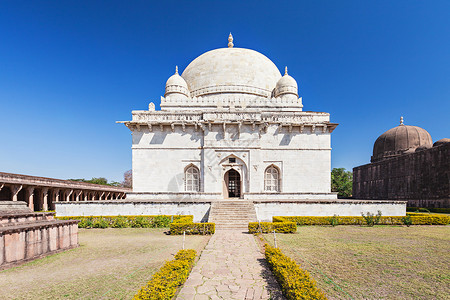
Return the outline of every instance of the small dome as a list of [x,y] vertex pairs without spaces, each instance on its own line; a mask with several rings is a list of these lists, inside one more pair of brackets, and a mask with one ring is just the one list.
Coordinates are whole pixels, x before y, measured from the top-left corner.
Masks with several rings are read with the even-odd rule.
[[374,145],[371,162],[374,162],[393,157],[413,152],[420,148],[419,150],[427,149],[432,147],[432,139],[429,133],[421,127],[404,125],[402,120],[400,125],[387,131],[378,137]]
[[298,98],[298,86],[296,80],[288,74],[286,66],[284,76],[277,82],[276,87],[274,91],[274,96],[277,97],[284,94],[293,94],[297,96]]
[[188,87],[186,82],[178,73],[178,67],[176,67],[176,69],[175,74],[170,77],[167,81],[166,84],[165,93],[165,97],[169,94],[178,93],[176,94],[181,94],[188,97],[189,96],[189,92]]
[[418,147],[415,149],[415,152],[417,152],[429,149],[432,148],[428,145],[422,145]]
[[433,147],[436,147],[450,142],[450,138],[443,138],[443,139],[436,141],[433,145]]

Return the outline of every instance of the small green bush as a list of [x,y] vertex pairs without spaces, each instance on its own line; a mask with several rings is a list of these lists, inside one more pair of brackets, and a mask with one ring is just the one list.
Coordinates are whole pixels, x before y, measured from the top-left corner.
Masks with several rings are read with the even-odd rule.
[[91,227],[96,228],[107,228],[109,227],[109,223],[106,219],[102,218],[99,218],[95,220],[94,219],[93,226]]
[[369,212],[367,212],[367,215],[364,215],[364,213],[361,213],[367,225],[367,226],[372,227],[375,225],[377,225],[380,223],[381,215],[382,215],[381,211],[378,211],[376,215],[373,214]]
[[188,235],[207,235],[214,234],[215,232],[215,224],[213,223],[180,223],[174,222],[170,224],[170,234],[173,235],[179,235],[183,234],[183,232]]
[[93,218],[91,217],[87,217],[89,218],[84,218],[78,223],[78,227],[81,228],[92,228],[93,226]]
[[153,220],[153,227],[158,228],[169,227],[170,222],[171,224],[171,219],[166,216],[156,216]]
[[147,228],[152,227],[152,225],[153,223],[147,218],[140,216],[130,220],[130,227],[135,228]]
[[124,217],[119,215],[119,216],[111,220],[112,222],[111,227],[116,228],[124,228],[129,227],[129,225],[127,219]]
[[146,286],[142,287],[133,299],[138,300],[144,299],[159,300],[169,300],[173,298],[179,286],[181,286],[186,280],[192,268],[196,255],[196,251],[191,249],[186,250],[181,250],[176,254],[175,259],[166,263],[158,272],[153,275],[152,279],[148,282]]
[[277,233],[295,233],[297,229],[297,226],[295,222],[290,222],[286,221],[288,222],[277,222],[279,223],[271,222],[250,222],[248,225],[248,229],[249,233],[271,233],[274,231]]
[[324,293],[316,287],[316,282],[310,276],[308,272],[300,268],[298,264],[283,253],[277,248],[272,247],[266,243],[265,248],[265,257],[273,273],[281,287],[284,296],[289,300],[312,299],[323,300],[327,299]]
[[337,214],[333,215],[333,217],[328,218],[328,220],[331,226],[334,227],[338,225],[339,225],[339,219],[337,215],[335,215]]
[[412,216],[408,215],[404,217],[402,217],[402,220],[403,224],[407,226],[408,228],[412,223],[411,217]]

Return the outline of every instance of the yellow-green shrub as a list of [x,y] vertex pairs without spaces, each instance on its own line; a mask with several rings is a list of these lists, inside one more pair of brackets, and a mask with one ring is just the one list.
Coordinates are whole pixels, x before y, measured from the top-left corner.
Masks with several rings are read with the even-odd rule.
[[214,234],[215,232],[215,224],[213,223],[182,223],[174,222],[170,224],[170,234],[173,235],[178,235],[183,234],[184,231],[187,235],[205,235]]
[[173,223],[193,223],[193,215],[187,215],[183,216],[178,217],[180,218],[174,219]]
[[271,233],[275,230],[276,233],[295,233],[297,228],[297,226],[295,222],[291,222],[287,221],[285,222],[276,222],[278,223],[270,222],[250,222],[248,225],[248,229],[249,233],[256,233],[260,232],[265,233]]
[[[411,216],[412,225],[448,225],[450,222],[450,216],[434,214],[412,213],[406,213]],[[298,225],[330,225],[329,218],[331,217],[297,216],[275,216],[272,218],[273,222],[288,222],[286,221],[294,222]],[[338,221],[340,225],[362,225],[366,224],[364,218],[359,216],[337,216]],[[403,225],[403,216],[381,216],[379,225]]]
[[313,299],[323,300],[327,299],[324,293],[316,287],[316,282],[310,276],[308,272],[300,268],[300,266],[287,256],[285,255],[278,249],[266,244],[265,247],[265,256],[273,273],[281,287],[283,294],[288,300]]
[[158,272],[153,275],[152,279],[148,282],[146,286],[142,287],[134,297],[135,300],[147,299],[158,300],[169,300],[173,298],[179,286],[181,286],[187,279],[195,259],[196,251],[191,249],[186,250],[181,250],[176,254],[175,259],[166,263]]
[[56,219],[63,220],[81,220],[78,224],[78,228],[87,228],[98,227],[100,223],[102,228],[110,227],[119,228],[131,227],[138,228],[160,228],[169,227],[170,223],[179,221],[186,222],[193,222],[193,215],[140,215],[122,216],[84,216],[62,217],[55,217]]

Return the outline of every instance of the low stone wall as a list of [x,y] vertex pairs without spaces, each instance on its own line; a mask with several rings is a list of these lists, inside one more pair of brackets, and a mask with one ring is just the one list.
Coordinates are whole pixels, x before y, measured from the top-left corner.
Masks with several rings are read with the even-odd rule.
[[296,200],[294,201],[303,200],[337,200],[337,193],[277,193],[273,193],[268,192],[264,193],[244,193],[244,199],[253,200],[257,201],[258,200],[264,200],[268,199],[273,200]]
[[78,246],[78,221],[54,221],[31,224],[19,224],[14,226],[0,227],[0,269],[6,268],[12,265],[37,258],[46,255],[68,249],[73,248]]
[[381,211],[383,216],[406,216],[406,201],[360,200],[348,200],[338,199],[340,200],[328,201],[330,200],[314,201],[310,200],[306,201],[254,201],[257,217],[259,221],[272,221],[272,216],[332,216],[335,214],[341,216],[361,216],[361,212],[365,214],[368,212],[376,214],[378,210]]
[[194,215],[194,222],[208,221],[208,219],[211,202],[196,201],[192,202],[188,201],[184,202],[150,201],[92,201],[90,202],[62,202],[56,204],[56,215],[60,217],[67,216],[96,216],[139,215]]

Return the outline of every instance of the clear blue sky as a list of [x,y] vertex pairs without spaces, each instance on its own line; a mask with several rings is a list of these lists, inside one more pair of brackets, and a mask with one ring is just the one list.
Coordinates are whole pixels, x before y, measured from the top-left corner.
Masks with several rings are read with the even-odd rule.
[[233,32],[235,46],[254,49],[266,55],[282,70],[286,64],[290,73],[298,82],[305,110],[330,112],[332,121],[340,124],[332,135],[332,166],[349,168],[369,162],[374,141],[383,132],[398,125],[400,116],[404,116],[405,124],[423,127],[430,133],[434,141],[450,136],[450,1],[204,1],[55,1],[30,1],[2,0],[0,7],[0,171],[60,178],[80,178],[105,177],[111,180],[122,180],[123,172],[131,168],[131,135],[128,129],[114,121],[131,119],[131,110],[147,108],[150,101],[159,102],[167,79],[178,65],[181,71],[198,55],[215,48],[226,47],[228,33]]

